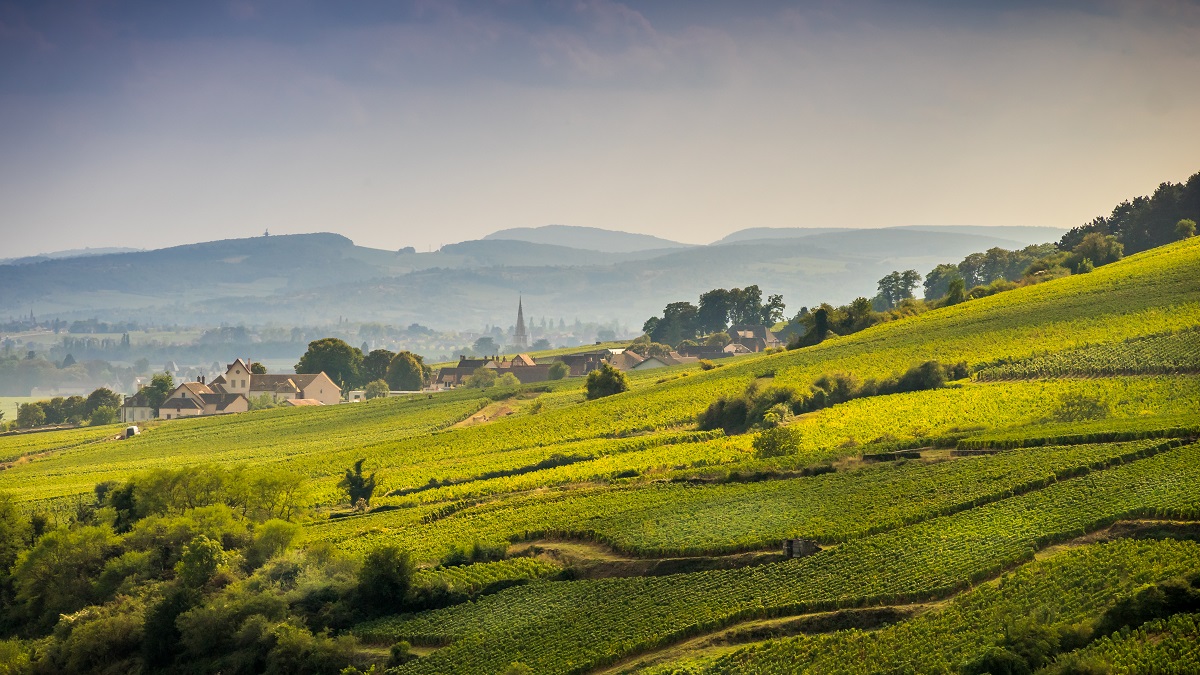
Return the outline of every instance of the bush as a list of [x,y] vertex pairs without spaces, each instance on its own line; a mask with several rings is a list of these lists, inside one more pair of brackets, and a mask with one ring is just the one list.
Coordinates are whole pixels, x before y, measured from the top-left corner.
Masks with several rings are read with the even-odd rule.
[[801,435],[798,429],[784,426],[778,426],[759,433],[754,439],[752,443],[756,456],[760,458],[767,458],[783,456],[796,453],[800,450]]
[[466,386],[473,388],[483,389],[495,386],[498,376],[495,369],[480,366],[466,379]]
[[372,400],[378,398],[385,398],[389,395],[390,389],[388,383],[382,379],[378,379],[367,384],[364,390],[364,395],[367,400]]
[[570,372],[570,368],[565,362],[558,361],[551,364],[548,375],[550,380],[561,380],[568,376]]
[[707,359],[699,359],[698,363],[701,369],[706,371],[711,370],[718,366],[712,361]]
[[415,568],[410,555],[407,551],[396,546],[386,545],[374,549],[365,556],[358,578],[358,595],[360,602],[368,612],[375,614],[397,613],[404,606],[407,594],[410,589]]
[[520,386],[521,383],[519,379],[516,375],[510,372],[511,373],[505,373],[498,378],[494,384],[498,387],[515,387]]
[[1001,647],[991,646],[978,655],[961,666],[960,671],[963,675],[1028,675],[1032,672],[1029,666],[1022,657]]
[[628,391],[629,385],[626,375],[609,364],[603,363],[600,368],[589,373],[586,381],[587,399],[592,400]]
[[220,543],[209,539],[204,535],[199,535],[184,547],[182,555],[175,567],[176,573],[182,584],[190,588],[197,588],[207,583],[224,563],[225,559],[225,553]]
[[108,406],[102,406],[95,409],[89,416],[88,422],[90,426],[102,426],[116,423],[118,420],[118,412],[116,408]]

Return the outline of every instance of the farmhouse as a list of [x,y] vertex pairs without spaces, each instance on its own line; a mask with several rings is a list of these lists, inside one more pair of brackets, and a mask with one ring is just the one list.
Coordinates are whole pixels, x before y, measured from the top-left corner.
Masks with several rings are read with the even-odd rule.
[[135,395],[125,397],[124,402],[120,408],[121,422],[126,423],[143,421],[155,418],[155,412],[143,390],[139,390]]
[[731,344],[739,344],[745,347],[751,352],[760,352],[770,348],[778,348],[783,346],[783,342],[770,331],[769,327],[762,325],[751,325],[744,324],[731,326],[727,332],[731,340]]
[[246,412],[249,408],[249,402],[243,394],[215,390],[202,382],[186,382],[179,385],[168,397],[159,409],[159,417],[165,419],[176,419],[182,417],[225,414],[240,412]]
[[341,389],[326,373],[310,374],[253,374],[245,360],[238,359],[227,367],[227,372],[213,379],[209,385],[220,388],[222,392],[242,394],[249,399],[255,399],[265,395],[270,396],[277,404],[293,399],[314,399],[325,405],[331,405],[339,403],[341,399]]
[[526,354],[520,354],[510,359],[502,357],[468,358],[462,355],[457,366],[442,368],[439,372],[436,382],[439,386],[452,387],[462,385],[479,367],[495,370],[498,376],[512,372],[522,384],[548,381],[550,364],[537,364],[533,358]]

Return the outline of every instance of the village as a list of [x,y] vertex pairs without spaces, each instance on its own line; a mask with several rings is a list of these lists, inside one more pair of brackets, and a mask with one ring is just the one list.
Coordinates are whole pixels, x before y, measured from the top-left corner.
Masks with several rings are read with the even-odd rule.
[[[536,358],[527,353],[529,337],[524,316],[523,301],[519,300],[510,346],[519,353],[512,355],[460,356],[457,364],[442,367],[419,389],[387,392],[387,396],[442,392],[470,385],[472,378],[482,374],[495,381],[509,373],[521,384],[539,383],[566,377],[584,377],[606,364],[620,371],[641,371],[761,352],[782,347],[782,342],[766,325],[733,325],[712,344],[694,344],[688,341],[673,349],[645,341],[625,347],[600,347]],[[238,358],[227,365],[225,372],[207,381],[205,376],[180,383],[156,406],[148,388],[144,385],[133,395],[125,397],[119,411],[121,422],[131,424],[157,419],[175,419],[247,412],[256,406],[285,407],[325,406],[343,403],[359,403],[375,397],[366,389],[345,390],[325,372],[311,374],[268,374],[259,366],[246,358]]]

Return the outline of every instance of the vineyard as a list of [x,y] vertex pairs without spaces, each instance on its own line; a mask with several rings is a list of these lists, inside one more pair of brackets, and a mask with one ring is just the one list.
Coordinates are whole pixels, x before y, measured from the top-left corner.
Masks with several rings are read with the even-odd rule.
[[[236,603],[269,590],[304,610],[336,597],[335,610],[271,619],[281,632],[302,624],[374,659],[402,640],[417,646],[410,653],[398,647],[388,673],[588,673],[600,670],[692,673],[873,672],[959,673],[975,660],[1011,648],[1021,630],[1054,636],[1058,648],[1029,669],[1099,661],[1118,673],[1197,663],[1195,610],[1153,617],[1108,634],[1088,634],[1112,608],[1145,586],[1200,573],[1200,547],[1194,542],[1200,499],[1200,238],[1140,253],[1093,271],[936,309],[797,350],[732,358],[707,371],[694,364],[630,375],[630,391],[588,402],[580,378],[507,389],[470,389],[329,407],[266,410],[230,416],[154,422],[135,438],[118,441],[120,426],[0,436],[0,489],[21,516],[49,530],[74,518],[91,518],[88,532],[109,544],[144,537],[149,529],[120,530],[142,505],[129,477],[196,466],[242,467],[293,481],[300,496],[293,523],[252,524],[209,538],[207,546],[228,546],[211,585]],[[805,392],[822,375],[857,381],[892,377],[928,360],[966,364],[974,376],[922,391],[862,396],[804,414],[789,414],[740,434],[700,430],[696,417],[715,400],[776,387]],[[410,577],[379,598],[353,585],[366,560],[401,560]],[[882,627],[838,626],[808,634],[796,622],[818,615],[825,622],[859,608],[907,606]],[[162,592],[184,568],[180,550],[154,561],[154,589],[129,626],[148,626]],[[343,476],[359,460],[378,481],[369,501],[354,509]],[[91,562],[97,574],[114,575],[159,554],[149,549]],[[747,627],[792,627],[780,640],[754,636],[716,647],[704,641]],[[68,607],[49,616],[87,622],[129,599],[116,583],[103,611]],[[152,517],[164,524],[211,516],[213,507],[189,503]],[[260,628],[214,604],[204,622],[239,626],[236,641]],[[258,527],[279,537],[278,557],[257,572],[246,561],[273,542]],[[1148,538],[1108,536],[1126,526],[1134,519],[1166,528]],[[41,648],[20,637],[0,642],[0,654]],[[804,539],[807,556],[784,559],[783,540]],[[783,452],[763,452],[763,438],[788,437]]]
[[[534,584],[511,589],[469,604],[408,619],[388,620],[364,626],[358,630],[367,639],[449,644],[400,672],[488,672],[503,668],[517,652],[531,668],[546,672],[572,672],[613,662],[624,656],[751,617],[801,613],[858,604],[893,604],[944,597],[1030,559],[1038,548],[1097,529],[1125,517],[1200,517],[1200,496],[1193,487],[1200,476],[1200,448],[1192,444],[1111,469],[1056,483],[1044,489],[878,535],[859,539],[803,559],[734,571],[715,571],[666,577]],[[587,606],[586,614],[570,610]]]
[[1200,372],[1200,330],[1188,330],[1182,332],[1131,339],[1125,341],[1043,354],[1012,361],[981,365],[976,373],[976,378],[982,381],[1060,377],[1101,377],[1105,376],[1195,373]]
[[[722,674],[741,673],[789,673],[807,669],[812,672],[877,673],[872,664],[889,663],[895,668],[922,673],[956,673],[970,657],[1001,641],[1002,630],[1020,626],[1024,616],[1054,628],[1069,628],[1098,615],[1120,597],[1142,585],[1200,572],[1200,547],[1193,542],[1160,541],[1122,541],[1076,549],[1022,567],[1004,576],[999,584],[978,587],[938,609],[911,620],[873,632],[848,631],[832,635],[792,638],[740,650],[706,662],[680,663],[650,670],[654,673]],[[1102,638],[1073,657],[1100,656],[1115,667],[1113,672],[1134,673],[1156,672],[1153,667],[1173,663],[1184,667],[1175,672],[1187,672],[1200,663],[1196,615],[1184,615],[1153,623],[1129,635]]]

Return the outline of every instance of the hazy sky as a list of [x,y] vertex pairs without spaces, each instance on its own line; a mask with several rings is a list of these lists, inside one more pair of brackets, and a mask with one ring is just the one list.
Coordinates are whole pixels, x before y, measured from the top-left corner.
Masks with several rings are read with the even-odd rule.
[[271,233],[335,231],[371,247],[428,247],[478,237],[500,228],[561,223],[645,232],[688,242],[708,242],[740,227],[951,224],[1074,226],[1109,211],[1116,202],[1200,171],[1200,2],[969,3],[684,1],[314,2],[4,2],[0,0],[0,258],[84,246],[151,247]]

